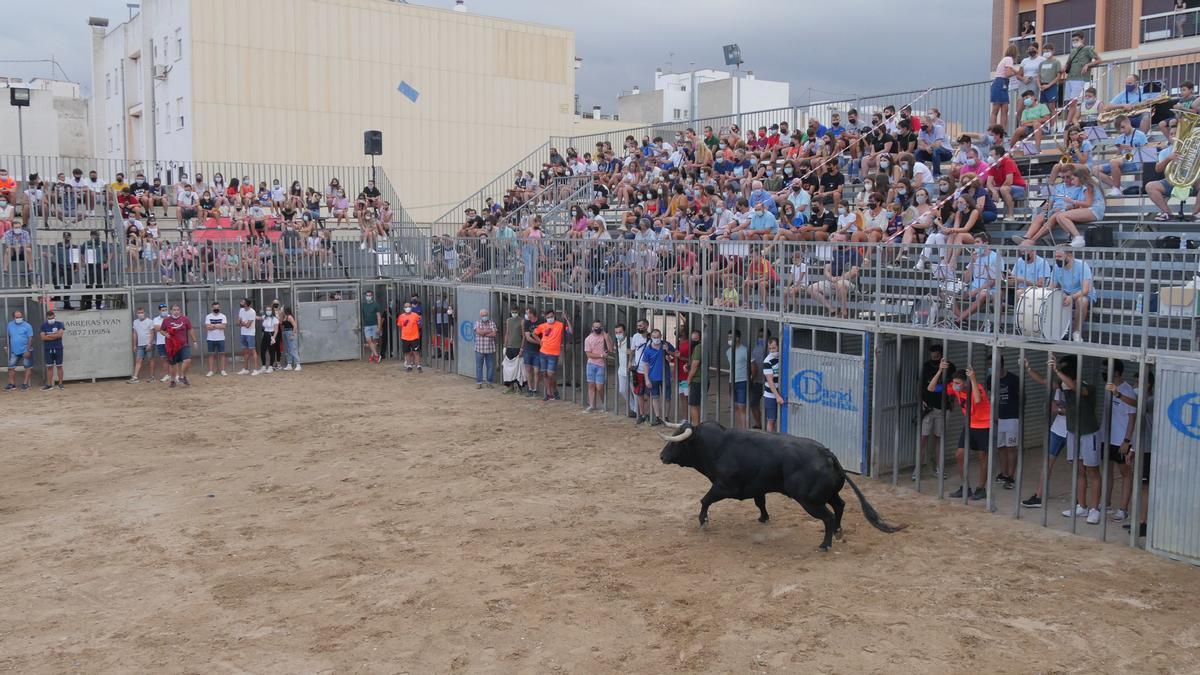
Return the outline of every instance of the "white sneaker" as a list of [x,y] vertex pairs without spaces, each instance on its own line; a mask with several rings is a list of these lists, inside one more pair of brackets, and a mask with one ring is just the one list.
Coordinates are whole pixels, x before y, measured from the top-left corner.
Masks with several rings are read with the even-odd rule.
[[211,370],[206,373],[205,377],[212,377],[214,373]]
[[1128,512],[1123,509],[1116,509],[1113,513],[1111,517],[1112,521],[1120,522],[1126,520],[1128,516]]
[[927,267],[928,261],[924,256],[919,257],[914,266],[914,270],[918,271],[922,271]]
[[223,377],[228,375],[226,370],[221,370],[219,374]]
[[136,383],[140,381],[139,378],[135,377],[131,377],[128,381],[130,383]]
[[257,376],[261,373],[261,369],[254,369],[256,370],[250,372],[251,377],[252,376]]
[[301,367],[298,363],[294,368],[294,372],[298,372],[301,371]]
[[1099,524],[1101,517],[1100,510],[1094,508],[1089,510],[1087,515],[1086,522],[1089,524]]
[[366,250],[366,246],[365,242],[361,243],[360,244],[360,250]]
[[[1077,516],[1088,516],[1088,510],[1081,506],[1077,504],[1075,507],[1074,514]],[[1072,509],[1068,508],[1061,513],[1065,517],[1072,517]]]
[[1074,331],[1072,334],[1072,340],[1077,343],[1081,343],[1084,341],[1082,336],[1079,331]]
[[165,375],[159,380],[162,382],[167,382],[171,380],[171,376],[169,375]]
[[1109,190],[1107,194],[1112,197],[1122,197],[1123,195],[1120,189],[1114,187]]
[[1084,247],[1086,243],[1085,238],[1081,235],[1076,235],[1070,241],[1069,245],[1074,248],[1080,248]]
[[283,368],[284,371],[292,371],[293,369],[292,365],[290,363]]
[[237,372],[237,375],[246,375],[250,373],[251,372],[247,369],[243,368]]
[[269,374],[270,373],[274,372],[274,368],[269,366],[265,369],[265,372]]

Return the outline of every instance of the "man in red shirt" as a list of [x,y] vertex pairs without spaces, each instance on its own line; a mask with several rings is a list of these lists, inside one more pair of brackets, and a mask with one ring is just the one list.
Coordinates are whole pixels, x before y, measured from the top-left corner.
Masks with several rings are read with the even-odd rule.
[[986,171],[986,186],[991,191],[993,200],[998,201],[1003,200],[1007,211],[1006,218],[1010,220],[1014,217],[1014,200],[1025,200],[1027,193],[1026,183],[1016,164],[1000,145],[994,145],[989,152],[990,159],[989,167]]
[[[973,368],[968,368],[954,373],[949,394],[958,400],[968,421],[960,436],[956,456],[960,474],[964,481],[958,490],[948,496],[953,499],[961,499],[965,489],[972,500],[985,499],[988,475],[986,458],[989,447],[989,431],[991,419],[990,403],[985,388],[977,382]],[[979,487],[970,491],[969,480],[964,471],[965,449],[968,445],[973,453],[972,458],[978,470]],[[949,362],[942,358],[938,371],[927,384],[927,391],[936,392],[949,367]]]
[[165,347],[168,358],[168,373],[171,377],[170,387],[174,388],[178,382],[186,386],[190,386],[187,376],[187,372],[190,365],[190,346],[195,343],[195,337],[192,325],[187,317],[182,314],[180,305],[175,304],[170,307],[170,315],[162,322],[160,330],[166,337]]

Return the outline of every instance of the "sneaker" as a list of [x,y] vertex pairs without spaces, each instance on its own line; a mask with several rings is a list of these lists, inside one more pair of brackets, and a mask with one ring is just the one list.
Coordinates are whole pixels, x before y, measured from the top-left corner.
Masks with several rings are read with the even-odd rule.
[[1085,246],[1085,238],[1081,235],[1076,235],[1070,241],[1069,246],[1075,248],[1081,248]]
[[210,370],[209,372],[208,370],[205,376],[206,377],[212,377],[214,374],[214,372]]
[[265,373],[269,374],[274,372],[274,367],[269,366],[265,369]]
[[970,492],[969,496],[970,500],[985,500],[987,497],[987,490],[983,487],[979,487]]
[[948,498],[953,499],[961,499],[963,495],[963,488],[961,485],[958,489],[948,495]]
[[914,270],[919,271],[924,271],[927,266],[929,261],[923,256],[919,257],[914,266]]
[[1002,473],[998,473],[995,479],[995,483],[1002,484],[1008,482],[1010,479],[1006,474]]
[[15,389],[16,387],[15,385],[10,383],[11,384],[7,384],[4,386],[4,390],[7,391]]
[[162,382],[167,382],[171,380],[171,376],[169,375],[165,375],[159,380]]
[[494,389],[494,384],[489,382],[490,383],[486,383],[486,387],[489,389]]
[[1101,519],[1101,515],[1099,510],[1094,508],[1089,510],[1087,515],[1086,522],[1089,524],[1098,524]]
[[627,417],[631,419],[637,419],[638,417],[637,413],[633,412],[634,411],[630,411],[627,413]]
[[557,391],[556,391],[553,397],[555,401],[561,400],[561,393]]
[[220,374],[220,376],[224,377],[228,375],[227,371],[223,370],[221,370],[219,374]]
[[1021,235],[1013,234],[1010,239],[1014,244],[1019,245],[1023,243],[1027,239]]
[[132,377],[126,382],[131,383],[136,383],[140,381],[138,377]]
[[483,384],[481,383],[477,383],[477,390],[481,390],[483,388]]
[[236,373],[238,375],[246,375],[250,373],[251,372],[247,369],[243,368]]
[[24,383],[20,385],[19,389],[23,391],[26,391],[30,389],[30,385]]
[[552,399],[548,394],[543,396],[542,401],[544,402],[548,402],[552,400]]
[[297,364],[294,369],[294,372],[300,372],[301,370],[301,365]]
[[1042,501],[1040,497],[1036,494],[1021,502],[1022,506],[1029,508],[1042,508]]
[[63,391],[65,391],[65,387],[62,383],[58,383],[57,386],[58,390]]
[[411,372],[413,369],[414,368],[410,365],[406,365],[405,367],[405,371],[407,372]]
[[261,369],[256,369],[250,372],[251,377],[252,376],[257,376],[261,373]]
[[636,424],[639,424],[637,425],[643,424],[646,420],[646,416],[638,416],[636,419]]
[[1110,517],[1112,521],[1119,522],[1125,521],[1128,517],[1128,512],[1123,509],[1116,509]]
[[592,406],[588,406],[582,411],[585,413],[591,413],[596,409]]
[[1003,488],[1009,490],[1015,489],[1015,479],[1011,476],[1007,476],[1005,481],[1003,483]]
[[181,383],[186,386],[190,386],[190,382],[186,376],[182,376],[180,380]]
[[1088,514],[1088,510],[1081,506],[1077,504],[1075,507],[1074,512],[1069,508],[1063,511],[1062,514],[1065,517],[1071,517],[1073,514],[1077,516],[1085,516]]
[[1115,187],[1110,189],[1107,193],[1108,196],[1113,197],[1122,197],[1123,195],[1122,191],[1118,188]]
[[175,388],[176,386],[176,382],[173,380],[171,380],[169,386],[171,388]]
[[1081,343],[1084,341],[1080,331],[1073,331],[1072,334],[1072,340],[1077,343]]
[[653,427],[662,425],[663,423],[662,419],[656,417],[650,422],[649,426]]
[[52,384],[44,384],[41,388],[42,391],[48,391],[53,389],[54,388]]
[[287,364],[283,369],[285,371],[291,371],[294,369],[293,368],[291,364]]
[[[422,373],[423,372],[423,368],[419,365],[415,368],[418,373]],[[297,370],[299,370],[299,366],[297,366]]]

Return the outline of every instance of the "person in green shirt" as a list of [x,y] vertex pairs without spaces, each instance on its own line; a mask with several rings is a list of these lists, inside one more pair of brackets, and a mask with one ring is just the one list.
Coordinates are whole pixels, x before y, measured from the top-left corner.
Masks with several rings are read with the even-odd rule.
[[[1064,396],[1067,433],[1068,461],[1076,462],[1076,488],[1077,504],[1063,512],[1063,517],[1086,516],[1088,524],[1097,524],[1100,519],[1100,505],[1101,487],[1100,468],[1102,457],[1096,434],[1100,427],[1096,411],[1096,392],[1090,384],[1077,377],[1077,360],[1075,356],[1066,355],[1058,358],[1055,368]],[[1081,461],[1076,461],[1076,442]]]
[[1067,124],[1079,122],[1079,108],[1078,101],[1091,81],[1091,71],[1102,62],[1095,50],[1089,45],[1085,45],[1083,33],[1077,32],[1071,35],[1071,51],[1068,56],[1065,65],[1064,99],[1069,105]]
[[1049,119],[1051,115],[1049,108],[1046,104],[1037,100],[1035,90],[1027,89],[1022,93],[1024,108],[1021,114],[1021,124],[1014,133],[1013,138],[1014,145],[1020,143],[1032,134],[1037,150],[1034,154],[1039,154],[1044,132],[1043,126]]
[[687,381],[689,420],[694,425],[699,425],[702,420],[702,405],[704,393],[702,383],[702,363],[701,332],[693,329],[690,334],[689,356],[690,356]]
[[1055,112],[1059,102],[1059,87],[1063,74],[1062,67],[1054,54],[1054,46],[1047,42],[1043,47],[1042,55],[1043,60],[1038,69],[1037,78],[1037,85],[1040,91],[1039,98],[1041,103],[1047,105],[1051,114]]

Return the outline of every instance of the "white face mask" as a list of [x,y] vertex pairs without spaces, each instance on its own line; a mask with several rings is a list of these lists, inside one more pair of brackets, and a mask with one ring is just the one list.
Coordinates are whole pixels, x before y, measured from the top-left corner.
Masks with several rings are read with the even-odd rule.
[[1043,51],[1043,57],[1044,57],[1048,59],[1053,57],[1053,52],[1049,51],[1045,51],[1044,53]]

